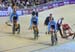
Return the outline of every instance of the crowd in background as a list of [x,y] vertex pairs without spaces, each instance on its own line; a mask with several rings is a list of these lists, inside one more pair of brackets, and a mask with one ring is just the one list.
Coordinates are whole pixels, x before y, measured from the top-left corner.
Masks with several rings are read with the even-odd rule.
[[[8,5],[13,5],[11,4],[16,3],[17,6],[19,6],[19,8],[26,8],[34,6],[43,4],[48,3],[54,1],[60,1],[58,0],[0,0],[0,9],[3,9],[8,8]],[[62,1],[64,0],[60,0]]]

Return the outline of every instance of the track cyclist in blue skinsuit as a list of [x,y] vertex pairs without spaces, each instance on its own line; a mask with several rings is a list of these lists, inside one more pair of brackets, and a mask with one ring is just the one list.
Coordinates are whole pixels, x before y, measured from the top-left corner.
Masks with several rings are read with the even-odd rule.
[[57,44],[57,33],[56,35],[57,29],[57,25],[53,18],[50,18],[49,20],[48,27],[48,31],[51,35],[51,38],[52,46],[55,44]]

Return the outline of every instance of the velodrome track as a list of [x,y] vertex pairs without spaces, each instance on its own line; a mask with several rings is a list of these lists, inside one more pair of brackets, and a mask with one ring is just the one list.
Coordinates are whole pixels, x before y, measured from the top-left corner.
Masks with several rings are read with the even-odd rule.
[[24,15],[19,17],[19,21],[21,26],[21,32],[22,33],[13,35],[12,32],[12,27],[6,25],[5,22],[6,22],[8,18],[6,17],[0,17],[0,52],[59,52],[57,51],[62,52],[75,52],[74,47],[75,49],[75,40],[72,40],[72,37],[71,37],[67,39],[62,39],[59,34],[58,32],[58,44],[56,46],[52,46],[50,45],[51,43],[50,39],[50,35],[45,35],[45,29],[44,24],[43,24],[46,17],[51,13],[52,13],[55,20],[58,21],[56,20],[63,16],[65,18],[63,22],[64,23],[69,23],[67,24],[71,25],[72,29],[74,32],[75,30],[75,26],[72,26],[74,23],[75,25],[75,4],[71,4],[73,5],[67,5],[59,7],[44,11],[39,13],[39,32],[40,32],[39,36],[40,36],[38,40],[33,40],[33,31],[32,30],[28,30],[29,26],[29,22],[30,22],[31,15]]

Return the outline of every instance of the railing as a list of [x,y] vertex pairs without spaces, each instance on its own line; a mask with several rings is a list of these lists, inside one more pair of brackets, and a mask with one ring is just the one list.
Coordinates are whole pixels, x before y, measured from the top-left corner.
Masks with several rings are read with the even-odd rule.
[[[75,4],[75,0],[66,0],[62,1],[57,1],[53,2],[49,3],[51,2],[45,4],[39,5],[38,6],[25,9],[23,9],[17,10],[18,15],[31,14],[31,13],[34,9],[37,10],[39,11],[37,12],[39,12],[50,9],[62,6],[70,4]],[[8,16],[8,11],[6,10],[2,10],[4,11],[0,11],[0,16]]]

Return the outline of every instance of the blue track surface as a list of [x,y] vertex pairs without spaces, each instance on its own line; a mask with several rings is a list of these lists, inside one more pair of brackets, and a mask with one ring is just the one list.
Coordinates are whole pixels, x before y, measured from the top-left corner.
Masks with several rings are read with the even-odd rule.
[[43,49],[41,49],[33,51],[34,52],[75,52],[75,42],[69,42],[71,43],[67,43],[59,46],[55,46],[48,48],[50,47]]

